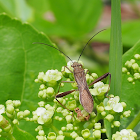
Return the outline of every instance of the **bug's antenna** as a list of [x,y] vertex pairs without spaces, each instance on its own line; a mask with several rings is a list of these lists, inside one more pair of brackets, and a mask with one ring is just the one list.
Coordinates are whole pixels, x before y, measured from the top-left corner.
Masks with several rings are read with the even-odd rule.
[[41,44],[49,46],[61,52],[62,53],[68,58],[72,61],[70,58],[71,57],[68,57],[65,53],[51,45],[43,43],[37,42],[32,43],[35,44]]
[[93,37],[94,37],[99,33],[107,29],[102,29],[104,30],[101,30],[91,37],[84,47],[78,59],[78,62],[84,50]]

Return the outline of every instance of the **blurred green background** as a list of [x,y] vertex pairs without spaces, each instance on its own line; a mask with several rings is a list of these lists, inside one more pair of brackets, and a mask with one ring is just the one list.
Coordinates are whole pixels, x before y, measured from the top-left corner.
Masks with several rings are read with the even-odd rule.
[[[23,23],[28,22],[29,23],[40,32],[44,32],[62,51],[72,59],[76,59],[77,60],[84,46],[87,42],[94,34],[102,29],[108,29],[99,34],[91,41],[90,40],[89,46],[85,49],[84,53],[81,58],[84,63],[85,67],[89,68],[93,73],[93,71],[101,75],[108,71],[108,62],[109,58],[108,55],[110,35],[111,13],[111,8],[109,0],[89,0],[85,2],[84,0],[66,0],[68,1],[62,0],[57,1],[55,0],[0,0],[0,13],[4,12],[14,18],[20,19]],[[138,6],[139,1],[131,0],[122,1],[122,38],[124,48],[124,52],[134,45],[140,37],[139,31],[140,29],[139,18],[140,12]]]

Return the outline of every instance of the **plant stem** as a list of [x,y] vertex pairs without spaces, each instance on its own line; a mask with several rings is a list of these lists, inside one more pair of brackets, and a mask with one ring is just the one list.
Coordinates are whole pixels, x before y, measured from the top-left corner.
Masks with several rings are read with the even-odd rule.
[[51,127],[55,132],[56,133],[58,134],[59,130],[53,125],[51,125]]
[[[110,44],[109,61],[109,71],[111,74],[111,80],[110,91],[109,93],[116,95],[121,95],[121,90],[122,68],[122,50],[121,33],[121,4],[120,0],[111,0],[111,27]],[[116,132],[117,128],[111,129],[111,124],[108,123],[107,125],[108,129],[107,135],[109,139],[110,140],[112,139],[112,134]],[[117,119],[115,116],[115,120],[119,120],[118,116]]]
[[126,129],[132,129],[139,123],[140,119],[140,110],[138,114],[135,118],[129,125]]

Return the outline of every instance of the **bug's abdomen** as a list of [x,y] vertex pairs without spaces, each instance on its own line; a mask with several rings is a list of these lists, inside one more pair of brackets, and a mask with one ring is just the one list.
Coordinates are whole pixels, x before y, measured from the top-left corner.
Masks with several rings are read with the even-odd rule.
[[93,99],[91,93],[90,93],[88,88],[83,88],[85,89],[79,89],[80,94],[79,92],[80,96],[79,94],[80,100],[80,102],[85,110],[89,113],[91,113],[93,110]]

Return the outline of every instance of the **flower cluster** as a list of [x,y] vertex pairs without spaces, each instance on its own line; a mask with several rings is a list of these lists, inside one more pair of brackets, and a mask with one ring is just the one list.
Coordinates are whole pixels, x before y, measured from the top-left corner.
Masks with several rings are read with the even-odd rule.
[[55,92],[58,86],[61,81],[63,76],[62,77],[62,73],[57,70],[49,70],[45,73],[43,72],[39,72],[38,78],[36,79],[35,80],[36,83],[41,83],[39,90],[40,88],[40,90],[38,94],[38,97],[44,100],[47,99],[54,98],[55,93],[56,94]]
[[134,57],[134,59],[129,60],[131,61],[126,61],[125,65],[126,66],[122,68],[122,72],[127,74],[128,75],[132,75],[129,77],[128,78],[127,80],[133,84],[135,84],[135,81],[138,81],[136,80],[140,81],[140,67],[137,62],[138,61],[140,60],[140,55],[139,54],[135,54]]
[[[125,117],[129,117],[131,112],[132,111],[125,111],[126,105],[124,102],[120,102],[120,98],[118,96],[114,97],[113,95],[107,98],[106,99],[106,94],[109,90],[109,85],[104,83],[100,81],[89,87],[90,92],[92,95],[94,99],[95,108],[97,111],[97,113],[93,112],[90,114],[84,110],[82,106],[79,101],[79,91],[77,90],[74,91],[69,95],[65,97],[54,99],[55,94],[63,94],[61,92],[57,93],[58,89],[61,91],[61,86],[59,89],[59,86],[61,81],[64,76],[68,82],[72,85],[73,89],[78,89],[76,81],[75,83],[71,83],[70,81],[74,81],[74,77],[72,72],[74,68],[70,66],[76,61],[74,60],[73,62],[71,61],[67,63],[67,67],[62,67],[62,72],[55,71],[55,75],[54,71],[49,70],[45,73],[50,75],[46,76],[43,72],[39,73],[38,77],[35,81],[40,83],[40,90],[38,94],[39,97],[44,100],[39,103],[39,107],[32,113],[34,118],[30,119],[40,125],[36,128],[36,131],[38,131],[37,139],[54,139],[58,140],[61,139],[63,140],[66,136],[76,140],[93,139],[101,139],[101,135],[102,133],[106,133],[106,130],[98,121],[102,119],[105,119],[111,122],[111,127],[119,127],[121,122],[113,120],[115,115],[120,115],[120,118]],[[85,69],[86,76],[86,80],[87,84],[89,84],[99,77],[94,73],[88,75],[88,71],[89,70]],[[55,125],[53,122],[54,119],[57,122],[65,122],[68,124],[64,125],[61,125],[60,131],[56,131]],[[52,126],[52,128],[53,132],[49,132],[48,135],[45,135],[43,130],[44,126]],[[46,101],[53,101],[53,102],[52,106],[47,103],[47,105],[45,105]],[[41,125],[42,125],[41,129],[38,129],[38,127]],[[106,105],[104,104],[105,100],[108,100],[106,101]],[[49,98],[51,98],[54,100],[49,100]],[[52,80],[53,79],[55,79],[55,82]],[[80,63],[83,65],[82,61]],[[51,74],[54,74],[53,77]],[[48,77],[51,75],[51,77],[49,78]],[[49,81],[48,79],[52,79]],[[48,106],[48,108],[45,107]],[[62,87],[62,82],[61,85]]]
[[7,100],[6,102],[6,106],[5,106],[1,104],[0,105],[0,137],[7,135],[9,136],[12,135],[13,131],[13,127],[16,123],[17,125],[19,124],[19,120],[23,119],[27,120],[28,116],[30,113],[30,111],[28,110],[23,111],[19,111],[19,106],[20,108],[21,102],[18,100]]
[[[70,66],[76,61],[71,62],[71,61],[67,63],[67,67],[62,67],[62,73],[57,70],[48,70],[45,74],[44,72],[40,72],[35,82],[40,84],[38,96],[42,101],[38,102],[38,106],[32,113],[32,117],[29,118],[30,112],[29,110],[19,111],[19,109],[21,102],[17,100],[13,101],[9,99],[6,103],[6,106],[0,104],[0,136],[2,136],[2,132],[10,133],[12,136],[13,130],[13,125],[18,124],[20,120],[24,120],[33,122],[39,125],[34,129],[38,133],[35,139],[42,140],[63,140],[68,137],[72,139],[79,140],[91,139],[94,140],[101,140],[102,133],[106,133],[106,130],[99,121],[103,119],[111,122],[111,127],[120,127],[120,121],[114,121],[115,115],[120,116],[120,118],[129,117],[131,112],[131,110],[125,111],[126,105],[124,102],[120,102],[120,97],[111,95],[106,97],[106,95],[110,89],[109,85],[104,83],[100,81],[93,85],[89,86],[89,90],[94,100],[94,111],[90,114],[84,109],[79,100],[79,93],[76,81],[72,83],[70,82],[75,80],[72,72],[74,68]],[[129,138],[127,139],[136,139],[136,133],[132,132],[132,130],[123,130],[113,135],[112,139],[116,140]],[[63,77],[70,83],[71,83],[72,87],[71,91],[74,91],[65,97],[56,98],[58,94],[62,95],[62,92],[57,91],[61,91],[61,87],[64,86],[61,82]],[[95,73],[89,74],[87,69],[85,69],[86,77],[86,81],[88,85],[92,83],[99,76]],[[7,114],[6,115],[10,120],[10,121],[5,118],[3,114]],[[49,132],[47,134],[45,127],[49,128]],[[80,62],[82,65],[84,63]]]
[[113,133],[112,140],[136,140],[137,138],[137,134],[130,129],[126,130],[128,129],[124,129],[119,132],[117,131],[114,135]]

